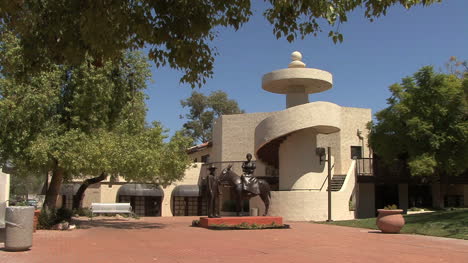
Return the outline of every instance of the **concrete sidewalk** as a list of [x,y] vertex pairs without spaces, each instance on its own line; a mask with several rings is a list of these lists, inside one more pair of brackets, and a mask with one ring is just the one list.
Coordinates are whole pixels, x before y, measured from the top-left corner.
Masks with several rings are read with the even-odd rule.
[[306,262],[421,262],[468,262],[468,241],[401,234],[382,234],[377,231],[362,229],[317,224],[302,222],[291,222],[291,229],[219,231],[190,227],[192,221],[196,217],[173,217],[169,218],[143,218],[139,220],[113,219],[95,219],[91,222],[83,221],[80,229],[69,231],[37,231],[34,235],[33,248],[28,252],[5,252],[0,243],[0,263],[12,262],[25,263],[46,262],[50,263],[59,262],[192,262]]

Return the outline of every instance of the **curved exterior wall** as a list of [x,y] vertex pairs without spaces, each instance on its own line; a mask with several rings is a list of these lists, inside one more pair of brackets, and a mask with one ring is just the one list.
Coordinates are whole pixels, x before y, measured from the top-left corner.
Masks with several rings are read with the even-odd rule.
[[264,145],[277,138],[307,128],[314,128],[319,133],[327,134],[337,132],[340,130],[341,124],[341,107],[335,104],[327,102],[313,102],[289,108],[285,110],[277,112],[270,117],[263,120],[255,129],[255,147],[256,153]]
[[[325,221],[328,217],[328,197],[325,184],[321,191],[275,191],[271,192],[270,210],[269,213],[270,216],[282,216],[285,220],[296,221]],[[336,192],[332,192],[332,220],[347,220],[355,218],[355,211],[350,211],[349,202],[355,191],[355,185],[356,185],[354,169],[354,160],[347,174],[346,179],[341,190]],[[251,198],[250,207],[255,207],[259,209],[259,214],[264,214],[264,205],[259,197]]]
[[[279,191],[272,192],[271,205],[269,215],[282,216],[287,220],[307,221],[312,220],[322,221],[328,218],[327,167],[325,163],[320,164],[319,158],[316,153],[316,147],[332,147],[332,162],[335,166],[331,174],[347,174],[345,182],[340,191],[332,192],[332,219],[337,220],[350,219],[355,218],[354,211],[350,211],[349,204],[354,195],[355,187],[354,164],[351,158],[351,146],[361,146],[365,152],[365,142],[357,136],[358,130],[365,131],[367,122],[371,120],[370,110],[364,109],[341,107],[335,104],[327,102],[313,102],[289,108],[275,113],[261,122],[255,129],[255,146],[257,158],[261,160],[266,151],[261,148],[277,150],[278,155],[279,177]],[[263,212],[263,203],[257,198],[251,200],[251,207],[257,207]],[[275,149],[270,144],[278,145]]]
[[279,154],[279,190],[318,190],[323,186],[324,180],[327,175],[327,169],[325,161],[321,165],[315,151],[317,146],[317,142],[316,138],[317,134],[314,129],[304,129],[292,134],[280,145]]
[[[296,106],[278,112],[225,115],[216,120],[213,132],[213,138],[212,161],[217,162],[221,161],[225,162],[245,160],[245,154],[249,152],[255,153],[257,164],[256,176],[268,176],[266,170],[269,166],[261,160],[257,154],[258,150],[279,138],[282,140],[277,148],[278,155],[279,187],[280,191],[273,191],[269,215],[283,216],[287,220],[327,220],[327,184],[326,180],[327,170],[326,164],[319,164],[319,158],[314,151],[316,147],[331,147],[334,166],[333,174],[346,174],[352,169],[351,146],[363,146],[363,156],[368,157],[366,124],[371,120],[371,110],[362,108],[342,107],[333,103],[325,102],[313,102]],[[354,175],[348,175],[344,186],[340,191],[332,193],[333,212],[332,216],[333,220],[354,218],[354,212],[349,210],[349,202],[352,196],[355,184]],[[263,214],[264,208],[263,201],[256,197],[251,199],[250,206],[260,208],[259,214]],[[363,141],[357,135],[358,129],[362,131]],[[226,194],[222,199],[230,197]],[[304,188],[311,190],[300,191]]]

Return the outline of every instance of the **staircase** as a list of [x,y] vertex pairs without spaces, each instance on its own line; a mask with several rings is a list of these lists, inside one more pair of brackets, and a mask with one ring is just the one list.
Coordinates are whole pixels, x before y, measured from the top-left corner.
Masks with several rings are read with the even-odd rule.
[[331,180],[331,191],[339,191],[341,189],[346,177],[346,175],[333,175],[332,179]]

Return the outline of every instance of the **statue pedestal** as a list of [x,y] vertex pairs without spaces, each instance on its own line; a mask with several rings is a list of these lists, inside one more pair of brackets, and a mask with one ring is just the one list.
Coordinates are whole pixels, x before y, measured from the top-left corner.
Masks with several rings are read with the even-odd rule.
[[272,225],[273,223],[277,225],[283,225],[283,217],[265,216],[251,216],[247,217],[226,217],[216,218],[200,217],[200,226],[206,228],[210,226],[224,224],[222,225],[233,226],[238,225],[244,223],[250,224],[265,225]]

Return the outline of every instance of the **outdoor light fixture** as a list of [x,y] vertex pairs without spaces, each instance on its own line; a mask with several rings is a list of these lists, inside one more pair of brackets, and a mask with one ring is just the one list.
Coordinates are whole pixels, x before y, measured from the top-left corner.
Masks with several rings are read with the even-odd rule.
[[316,154],[319,156],[320,160],[320,165],[327,160],[325,159],[324,158],[326,153],[325,148],[321,147],[317,147],[316,150]]

